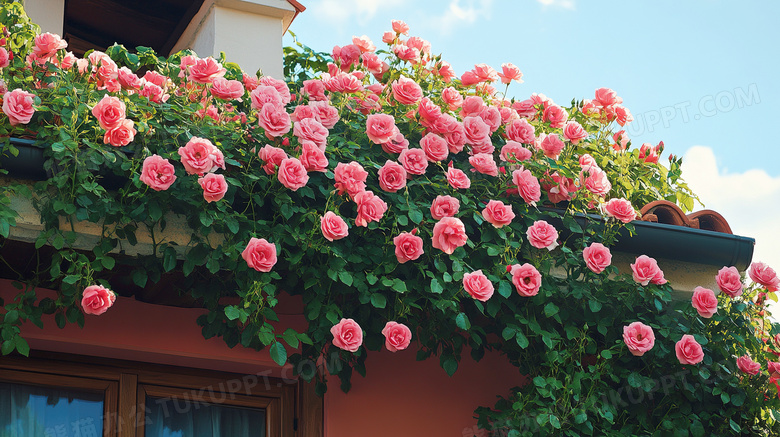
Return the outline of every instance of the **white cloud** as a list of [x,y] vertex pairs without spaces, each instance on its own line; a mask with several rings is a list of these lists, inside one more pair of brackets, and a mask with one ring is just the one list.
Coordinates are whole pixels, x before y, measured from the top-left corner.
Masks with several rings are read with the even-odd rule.
[[[685,153],[683,162],[683,176],[693,192],[698,195],[707,208],[719,212],[728,222],[734,234],[755,238],[756,242],[753,260],[766,263],[780,273],[780,233],[778,229],[778,217],[780,217],[780,177],[773,177],[761,169],[753,169],[740,173],[731,173],[719,167],[713,149],[702,146],[694,146]],[[780,318],[780,306],[774,306],[774,318]]]
[[570,10],[575,10],[575,0],[535,0],[539,3],[546,7],[552,6]]
[[446,35],[451,34],[453,30],[459,26],[466,24],[471,24],[479,19],[485,20],[490,18],[492,4],[492,0],[451,0],[445,12],[440,16],[431,18],[432,25],[438,29],[440,33]]
[[[355,21],[361,25],[367,24],[381,9],[388,10],[395,8],[404,4],[407,0],[321,0],[308,6],[312,16],[322,17],[319,21],[329,22],[335,26],[339,26],[351,21]],[[387,25],[389,29],[389,21]]]

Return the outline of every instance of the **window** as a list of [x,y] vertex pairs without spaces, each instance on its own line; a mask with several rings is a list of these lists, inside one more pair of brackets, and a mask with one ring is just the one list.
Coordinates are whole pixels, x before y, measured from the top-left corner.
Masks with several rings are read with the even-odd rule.
[[[61,355],[41,358],[6,357],[0,358],[0,437],[219,437],[322,436],[322,404],[310,385],[268,377],[268,373],[245,375],[108,360],[94,364],[96,359]],[[305,412],[300,405],[307,405]]]

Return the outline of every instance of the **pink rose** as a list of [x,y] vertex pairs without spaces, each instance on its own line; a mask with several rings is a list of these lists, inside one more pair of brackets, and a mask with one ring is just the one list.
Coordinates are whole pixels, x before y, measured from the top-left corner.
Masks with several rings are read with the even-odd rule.
[[102,99],[93,107],[92,112],[93,116],[96,117],[101,127],[106,130],[116,127],[126,118],[126,106],[119,98],[107,95],[104,95]]
[[392,94],[395,100],[404,105],[411,105],[420,101],[422,97],[422,88],[413,80],[402,75],[398,80],[393,81],[392,85]]
[[468,240],[465,230],[465,226],[462,221],[454,217],[444,217],[434,225],[432,241],[433,247],[441,250],[448,254],[452,254],[458,247],[465,245]]
[[155,103],[163,103],[168,100],[170,96],[166,94],[164,89],[155,84],[150,82],[146,82],[142,80],[142,87],[137,94],[144,97]]
[[381,144],[389,142],[396,133],[395,121],[393,116],[386,114],[378,113],[380,114],[372,114],[367,117],[366,126],[366,132],[369,139],[376,144]]
[[284,159],[289,158],[283,149],[271,146],[272,145],[265,145],[258,153],[259,158],[265,162],[262,168],[269,175],[276,173],[278,167]]
[[713,291],[699,286],[695,288],[692,298],[692,305],[697,311],[700,316],[704,318],[710,318],[717,312],[718,302]]
[[634,120],[632,115],[628,108],[626,108],[620,105],[615,105],[614,108],[615,118],[617,122],[620,126],[624,126],[628,123]]
[[347,192],[352,199],[359,193],[365,190],[365,184],[368,174],[359,163],[353,161],[348,164],[342,163],[338,163],[334,171],[335,179],[335,187],[340,195]]
[[385,326],[381,332],[386,338],[385,346],[389,351],[394,352],[405,349],[409,346],[412,336],[411,330],[405,325],[390,320]]
[[448,144],[445,139],[433,133],[429,133],[423,137],[420,142],[421,147],[429,161],[434,162],[439,162],[445,160],[449,153]]
[[463,121],[463,126],[467,144],[480,144],[488,140],[490,133],[490,128],[480,117],[474,116],[467,116]]
[[604,205],[604,208],[608,216],[616,219],[624,223],[628,223],[636,219],[637,215],[636,212],[631,204],[628,200],[620,198],[609,199]]
[[404,35],[408,34],[410,28],[409,27],[404,21],[400,20],[392,20],[391,23],[393,31],[397,33],[398,34],[404,34]]
[[85,314],[92,315],[100,315],[106,312],[114,303],[116,299],[116,296],[114,292],[100,285],[91,285],[83,290],[82,297],[81,306]]
[[593,243],[584,249],[583,250],[583,257],[588,268],[596,274],[600,274],[611,264],[612,256],[610,251],[607,247],[600,243]]
[[213,80],[211,89],[210,90],[212,95],[217,98],[225,100],[232,100],[241,98],[244,94],[245,91],[244,86],[241,81],[235,80],[228,80],[222,77],[218,77]]
[[362,344],[363,340],[363,332],[361,327],[352,319],[342,318],[339,323],[333,326],[330,331],[333,336],[333,344],[340,349],[352,352],[356,352]]
[[418,236],[414,235],[414,231],[410,232],[404,232],[393,238],[393,240],[395,247],[395,254],[399,263],[404,263],[418,259],[423,253],[423,240]]
[[562,140],[561,141],[557,134],[550,134],[543,137],[540,146],[540,148],[547,158],[557,159],[564,147],[565,146]]
[[264,129],[266,136],[270,139],[283,136],[290,131],[291,125],[290,115],[286,112],[283,106],[270,103],[265,103],[258,113],[258,125]]
[[361,191],[354,196],[354,200],[357,205],[357,216],[355,219],[356,226],[366,227],[370,221],[378,221],[382,218],[387,209],[387,205],[382,199],[375,195],[370,191]]
[[[607,174],[599,168],[595,164],[583,169],[588,172],[588,176],[584,178],[584,185],[586,189],[597,196],[604,197],[611,191],[612,187],[607,177]],[[579,178],[583,179],[582,174]],[[590,155],[582,155],[586,157]],[[582,161],[582,156],[579,160]]]
[[510,224],[516,215],[513,213],[511,205],[505,205],[503,202],[495,200],[490,200],[482,212],[482,217],[496,228],[499,228]]
[[738,357],[736,361],[738,368],[743,372],[752,375],[756,375],[760,373],[761,369],[761,365],[753,360],[748,354]]
[[340,119],[338,108],[335,107],[327,101],[314,101],[309,103],[308,107],[312,109],[316,119],[327,129],[332,129]]
[[536,248],[541,249],[545,248],[551,251],[558,246],[557,240],[558,238],[558,233],[555,227],[543,220],[539,220],[534,222],[532,226],[529,227],[526,233],[529,243]]
[[529,170],[523,169],[521,170],[514,170],[512,174],[512,180],[515,185],[517,185],[519,193],[525,202],[534,206],[541,198],[541,188],[538,180]]
[[418,107],[418,112],[422,124],[427,127],[432,127],[438,119],[442,115],[441,108],[432,101],[427,97],[422,98]]
[[535,101],[531,99],[526,99],[526,100],[514,102],[512,107],[517,113],[519,117],[527,119],[532,119],[536,117],[537,110]]
[[302,150],[300,158],[299,158],[305,169],[309,172],[324,172],[327,170],[328,160],[322,150],[316,146],[313,142],[304,140],[302,143]]
[[195,82],[203,84],[212,83],[216,78],[224,76],[226,69],[212,57],[208,57],[204,59],[198,59],[189,69],[189,79]]
[[115,147],[122,147],[127,145],[134,140],[134,136],[137,132],[134,126],[134,122],[128,119],[124,119],[120,121],[118,125],[110,129],[105,132],[103,140],[105,144],[109,144]]
[[470,180],[466,174],[461,170],[454,167],[451,161],[446,172],[446,177],[448,182],[453,188],[458,189],[468,189],[470,186]]
[[156,154],[145,158],[143,163],[140,181],[157,191],[167,190],[176,179],[174,166],[167,160]]
[[327,90],[332,92],[352,94],[360,92],[364,89],[362,82],[353,74],[339,73],[324,81],[324,83]]
[[259,239],[252,237],[242,253],[242,258],[246,261],[248,266],[260,272],[270,272],[277,261],[277,250],[275,245],[264,239]]
[[[186,172],[191,175],[196,174],[200,175],[215,170],[219,165],[219,158],[222,154],[209,140],[197,137],[192,137],[185,146],[177,149]],[[221,167],[224,169],[224,162]]]
[[524,161],[532,157],[532,152],[524,147],[519,143],[515,141],[509,140],[502,148],[500,152],[500,159],[505,162],[516,163]]
[[266,85],[258,85],[255,89],[250,92],[251,108],[258,110],[268,103],[273,103],[282,106],[284,105],[282,97],[274,87]]
[[702,361],[704,356],[702,348],[692,335],[686,335],[688,334],[682,336],[681,340],[675,344],[675,349],[676,355],[680,363],[683,364],[695,365]]
[[454,87],[448,87],[443,90],[441,95],[442,99],[448,106],[449,110],[453,111],[462,106],[464,100],[461,94]]
[[291,95],[288,87],[286,83],[282,80],[276,79],[270,76],[263,76],[258,79],[258,84],[265,86],[270,86],[277,90],[282,100],[282,104],[286,105],[291,102]]
[[642,323],[637,321],[623,327],[623,339],[630,352],[635,356],[641,356],[650,350],[654,347],[655,338],[654,333],[651,327]]
[[12,126],[29,123],[35,111],[33,107],[35,95],[17,88],[12,91],[5,93],[3,97],[2,111],[7,115]]
[[430,209],[431,215],[434,220],[440,220],[445,217],[454,217],[459,212],[460,203],[458,199],[448,195],[438,195],[432,202]]
[[545,122],[549,122],[551,127],[556,128],[562,128],[568,119],[568,115],[564,109],[557,105],[551,104],[544,109],[543,115],[543,119]]
[[469,96],[464,99],[460,109],[460,116],[464,119],[470,116],[479,116],[486,107],[484,100],[479,96]]
[[740,274],[736,267],[727,267],[725,266],[719,270],[716,276],[716,282],[720,290],[724,293],[733,298],[739,296],[743,293],[743,286]]
[[775,362],[767,361],[767,368],[770,378],[780,378],[780,362]]
[[55,56],[58,50],[67,48],[67,42],[58,35],[47,32],[35,36],[34,41],[33,53],[37,58],[44,59],[51,58]]
[[652,281],[660,275],[662,279],[663,274],[655,259],[642,254],[641,256],[637,257],[635,263],[630,265],[633,273],[633,277],[634,281],[644,286],[648,285]]
[[424,151],[421,149],[413,148],[415,149],[406,149],[401,152],[398,159],[409,174],[420,175],[424,174],[428,166],[428,160]]
[[137,90],[141,88],[142,82],[140,78],[132,72],[129,68],[125,67],[121,67],[118,71],[118,76],[117,80],[124,89],[131,90]]
[[198,182],[203,189],[203,197],[209,203],[221,200],[227,191],[228,185],[223,174],[208,173],[204,176],[199,178]]
[[169,79],[169,78],[155,71],[151,70],[145,73],[143,79],[147,81],[155,84],[161,87],[165,88]]
[[508,85],[513,79],[519,83],[523,83],[522,77],[523,75],[519,68],[511,63],[503,63],[502,66],[502,71],[497,74],[501,78],[501,82]]
[[331,211],[327,211],[321,219],[321,230],[324,237],[330,241],[338,240],[348,236],[348,226],[344,219]]
[[469,157],[469,163],[474,167],[471,171],[476,171],[480,173],[485,174],[492,176],[498,176],[498,168],[496,163],[491,154],[480,153]]
[[780,279],[772,268],[761,262],[753,262],[748,270],[748,274],[752,281],[761,285],[771,292],[777,291],[780,286]]
[[494,292],[494,286],[487,277],[483,274],[481,270],[478,270],[471,273],[464,274],[463,283],[464,288],[472,298],[484,302],[490,299]]
[[321,150],[325,151],[326,147],[327,139],[329,132],[320,122],[313,118],[307,118],[294,123],[293,134],[297,137],[299,141],[310,141],[316,144]]
[[393,161],[388,160],[383,167],[379,169],[378,174],[379,184],[382,189],[389,192],[395,192],[405,187],[407,180],[407,171],[399,164]]
[[603,107],[610,106],[616,104],[622,103],[622,99],[618,97],[616,92],[614,90],[607,88],[600,88],[595,91],[595,96],[594,103],[598,105]]
[[517,293],[524,297],[531,297],[537,295],[541,285],[541,275],[533,265],[526,263],[522,265],[516,264],[509,267],[508,269],[512,277],[512,283],[515,285]]
[[563,135],[565,139],[576,145],[582,140],[588,137],[588,133],[578,122],[574,121],[568,121],[563,130]]
[[303,93],[308,95],[310,101],[326,101],[327,99],[324,93],[325,89],[324,83],[318,79],[313,79],[309,80],[305,80],[303,83]]
[[279,181],[286,187],[294,191],[306,185],[309,179],[306,168],[303,165],[297,158],[286,158],[280,163],[277,174]]
[[393,154],[400,154],[403,150],[407,149],[409,145],[409,141],[405,139],[402,133],[396,128],[396,132],[388,142],[382,143],[381,147],[385,152]]

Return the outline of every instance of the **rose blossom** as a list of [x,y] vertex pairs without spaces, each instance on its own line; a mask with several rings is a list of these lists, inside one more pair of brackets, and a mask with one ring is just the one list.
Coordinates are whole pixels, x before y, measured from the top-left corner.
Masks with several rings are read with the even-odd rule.
[[262,168],[269,175],[276,173],[276,171],[281,162],[288,157],[284,150],[270,145],[265,145],[258,153],[259,158],[265,162]]
[[733,298],[741,295],[743,291],[743,287],[740,274],[736,267],[727,267],[725,266],[719,270],[716,276],[716,282],[720,290],[724,293]]
[[352,319],[342,318],[339,323],[333,326],[330,331],[334,338],[333,338],[332,343],[339,348],[351,352],[356,352],[362,344],[363,340],[363,332],[361,327]]
[[523,83],[522,77],[523,75],[519,68],[511,63],[503,63],[502,66],[502,72],[497,73],[500,78],[502,83],[508,85],[513,79],[519,83]]
[[308,95],[310,101],[326,101],[327,99],[324,93],[325,89],[324,83],[318,79],[313,79],[309,80],[305,80],[303,83],[303,93]]
[[422,149],[414,148],[406,149],[401,152],[398,159],[409,174],[420,175],[424,174],[428,166],[428,160],[425,153]]
[[502,148],[499,155],[501,160],[507,162],[514,163],[518,163],[524,161],[532,157],[532,152],[524,147],[519,143],[515,141],[509,140]]
[[297,158],[285,158],[280,164],[277,173],[278,180],[286,187],[296,192],[301,187],[305,186],[309,179],[306,168],[303,165]]
[[203,197],[209,203],[221,200],[224,196],[228,189],[228,185],[223,174],[208,173],[204,176],[199,178],[198,182],[203,189]]
[[517,185],[519,193],[525,202],[534,206],[541,198],[541,188],[538,180],[528,169],[522,169],[520,170],[514,170],[512,174],[512,180],[515,185]]
[[576,145],[582,140],[588,137],[588,133],[578,122],[574,121],[568,121],[563,130],[563,135],[565,139]]
[[300,158],[299,158],[305,169],[309,172],[325,172],[327,169],[328,161],[323,151],[313,142],[304,140],[302,142],[302,150]]
[[451,161],[446,173],[446,177],[448,182],[453,188],[458,189],[468,189],[470,186],[470,180],[466,174],[461,170],[454,167]]
[[327,139],[329,132],[320,122],[313,118],[307,118],[294,123],[293,132],[300,142],[306,140],[314,143],[323,151],[325,151],[327,143]]
[[461,106],[460,115],[463,119],[470,116],[479,116],[486,107],[484,100],[479,96],[469,96],[464,99]]
[[753,262],[748,270],[748,274],[752,281],[761,285],[771,292],[777,291],[780,285],[780,281],[774,269],[773,269],[766,264],[761,262]]
[[407,171],[399,164],[393,161],[387,160],[383,167],[379,169],[378,173],[379,185],[384,191],[395,192],[405,187],[407,179]]
[[136,75],[127,67],[121,67],[118,71],[118,76],[117,80],[124,89],[131,90],[139,90],[142,84],[142,80]]
[[429,133],[423,137],[420,142],[421,147],[429,161],[434,162],[439,162],[445,160],[449,153],[448,144],[445,139],[433,133]]
[[392,20],[391,23],[393,31],[397,33],[398,34],[404,34],[404,35],[408,34],[410,28],[409,27],[404,21],[400,20]]
[[316,119],[327,129],[332,129],[340,119],[338,109],[327,101],[311,101],[308,105],[313,111]]
[[356,226],[366,227],[370,221],[378,221],[382,218],[387,209],[387,205],[382,199],[375,195],[370,191],[361,191],[354,196],[354,200],[357,205],[357,216],[355,219]]
[[203,84],[212,83],[216,78],[224,76],[226,69],[212,57],[208,57],[204,59],[198,59],[189,69],[189,79],[195,82]]
[[274,87],[266,85],[258,85],[255,89],[250,92],[251,107],[257,110],[261,109],[266,103],[272,103],[283,106],[283,102],[282,97]]
[[448,254],[452,254],[458,247],[465,245],[468,240],[465,230],[465,226],[462,221],[454,217],[444,217],[434,225],[432,241],[433,247],[441,250]]
[[694,365],[702,361],[704,356],[702,348],[692,335],[686,335],[688,334],[682,336],[681,340],[675,344],[675,349],[676,355],[680,363]]
[[81,306],[85,314],[92,315],[100,315],[106,312],[114,303],[116,299],[116,296],[114,292],[100,285],[91,285],[84,289],[82,295]]
[[400,154],[404,150],[408,148],[409,142],[396,127],[395,133],[388,142],[381,144],[382,149],[386,152],[392,154]]
[[340,195],[346,193],[353,198],[360,192],[365,191],[365,183],[368,174],[359,163],[353,161],[347,164],[345,163],[338,163],[334,171],[335,181],[334,185]]
[[487,139],[489,142],[490,128],[480,117],[474,116],[469,116],[464,118],[463,123],[465,137],[468,144],[477,145],[484,143]]
[[540,148],[547,158],[557,159],[561,152],[565,146],[562,140],[558,136],[557,134],[551,134],[544,136],[540,144]]
[[392,86],[392,94],[395,100],[404,105],[411,105],[420,101],[422,97],[422,88],[413,80],[402,75],[398,80],[393,81]]
[[767,361],[767,368],[770,378],[780,378],[780,362],[775,362]]
[[289,114],[285,110],[283,106],[272,103],[265,103],[258,113],[258,125],[264,129],[266,136],[270,139],[283,136],[289,132],[291,128],[291,122]]
[[440,220],[445,217],[454,217],[459,212],[460,203],[458,199],[448,195],[439,195],[432,201],[430,209],[431,215],[434,220]]
[[526,233],[529,243],[533,246],[539,249],[545,248],[550,252],[558,246],[557,240],[558,238],[558,233],[555,227],[543,220],[537,220],[528,229]]
[[348,235],[348,227],[344,219],[331,211],[327,211],[321,219],[321,230],[324,237],[330,241],[338,240],[344,238]]
[[264,239],[259,239],[252,237],[242,253],[242,258],[246,261],[248,266],[260,272],[270,272],[277,261],[277,250],[275,245]]
[[381,144],[389,142],[396,132],[395,120],[393,116],[380,113],[368,115],[366,123],[366,133],[369,139],[376,144]]
[[390,320],[385,326],[381,332],[386,337],[385,346],[389,351],[394,352],[405,349],[409,346],[412,336],[411,330],[405,325]]
[[[214,170],[219,166],[218,159],[221,153],[209,140],[197,137],[192,137],[185,146],[178,149],[179,155],[187,173],[192,175],[197,174],[201,175]],[[224,169],[224,162],[221,167]]]
[[235,80],[228,80],[222,77],[219,77],[214,79],[210,90],[212,95],[217,98],[225,100],[232,100],[240,98],[243,96],[245,91],[244,86],[241,81]]
[[648,285],[650,282],[657,283],[653,280],[660,276],[663,279],[663,274],[655,259],[644,255],[640,255],[633,264],[630,265],[633,273],[633,277],[634,281],[644,286]]
[[156,154],[148,157],[143,162],[141,175],[139,179],[148,186],[157,191],[167,190],[176,179],[173,165],[167,160]]
[[535,129],[526,119],[518,119],[512,120],[506,128],[506,135],[511,140],[519,143],[530,144],[534,144],[535,140]]
[[464,274],[462,282],[465,289],[472,298],[484,302],[490,299],[494,292],[494,286],[487,277],[483,274],[481,270],[477,270],[473,272]]
[[512,277],[512,281],[516,288],[516,290],[522,297],[531,297],[537,295],[541,285],[541,275],[533,265],[526,263],[522,265],[518,264],[510,266],[508,269]]
[[109,144],[115,147],[122,147],[127,145],[134,140],[134,137],[137,131],[134,127],[134,121],[127,119],[122,119],[118,125],[106,131],[103,138],[104,144]]
[[418,259],[423,253],[423,240],[418,236],[414,235],[414,231],[410,232],[404,232],[393,238],[393,240],[395,247],[395,254],[399,263],[404,263]]
[[559,106],[552,104],[544,109],[543,115],[543,119],[545,122],[549,122],[551,127],[556,128],[562,128],[568,119],[568,115],[564,109]]
[[474,171],[491,176],[498,176],[498,168],[496,163],[491,154],[481,153],[469,157],[469,162],[474,168],[471,170]]
[[446,87],[442,92],[441,96],[443,101],[448,105],[448,109],[452,111],[460,107],[464,101],[462,95],[455,88],[451,87]]
[[93,116],[97,119],[102,129],[108,130],[117,126],[126,118],[126,106],[119,98],[107,95],[104,95],[102,99],[93,107],[92,112]]
[[607,88],[600,88],[595,91],[594,103],[598,105],[603,107],[610,106],[616,104],[622,103],[622,98],[618,97],[616,92],[614,90]]
[[67,48],[67,42],[58,35],[47,32],[35,36],[34,41],[33,53],[36,58],[45,59],[54,57],[58,50]]
[[[596,195],[602,197],[607,195],[612,188],[611,184],[608,179],[606,172],[594,165],[593,165],[582,168],[588,172],[588,176],[584,178],[584,185],[587,190]],[[581,175],[579,179],[583,179],[583,175]],[[582,155],[586,157],[590,155]],[[582,161],[582,156],[579,160]]]
[[596,274],[600,274],[611,264],[612,256],[610,251],[607,247],[600,243],[593,243],[584,249],[583,250],[583,257],[585,260],[587,267]]
[[17,88],[12,91],[4,93],[3,98],[2,111],[7,115],[12,126],[29,123],[35,111],[33,107],[35,95]]
[[623,339],[630,352],[635,356],[641,356],[650,350],[654,347],[655,338],[654,333],[651,327],[642,323],[637,321],[623,327]]
[[744,355],[739,357],[736,361],[738,368],[743,372],[752,375],[756,375],[760,373],[761,369],[761,365],[753,360],[748,353]]
[[482,212],[482,217],[496,228],[500,228],[511,223],[515,216],[513,211],[511,205],[505,205],[503,202],[495,200],[490,200]]
[[717,298],[712,290],[697,286],[694,290],[692,298],[692,305],[697,311],[700,316],[706,318],[710,318],[717,312],[718,304]]
[[625,199],[612,198],[604,204],[604,209],[609,217],[612,217],[624,223],[628,223],[636,219],[636,213],[633,207],[629,201]]

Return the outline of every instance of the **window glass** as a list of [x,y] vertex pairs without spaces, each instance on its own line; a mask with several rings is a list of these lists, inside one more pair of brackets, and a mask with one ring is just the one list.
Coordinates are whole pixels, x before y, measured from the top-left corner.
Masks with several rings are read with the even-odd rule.
[[4,383],[0,382],[0,437],[99,437],[103,435],[104,393],[94,393],[75,390],[33,386],[29,385]]
[[187,401],[182,399],[146,397],[145,437],[266,437],[266,414],[264,410]]

